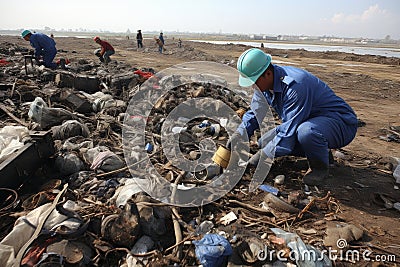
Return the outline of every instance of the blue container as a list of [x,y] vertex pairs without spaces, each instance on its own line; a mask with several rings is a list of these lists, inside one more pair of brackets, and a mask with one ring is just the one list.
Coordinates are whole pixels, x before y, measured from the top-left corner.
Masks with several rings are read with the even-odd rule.
[[153,145],[151,143],[147,143],[145,147],[145,150],[149,153],[151,153],[153,150]]

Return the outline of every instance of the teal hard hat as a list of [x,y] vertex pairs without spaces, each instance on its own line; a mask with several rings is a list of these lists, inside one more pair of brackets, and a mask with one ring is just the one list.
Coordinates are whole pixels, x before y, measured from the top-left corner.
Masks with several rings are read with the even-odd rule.
[[252,48],[245,51],[239,58],[237,64],[237,69],[240,73],[239,80],[239,85],[245,87],[253,85],[257,80],[264,72],[270,64],[272,59],[271,55],[265,53],[261,50],[256,48]]
[[21,35],[23,38],[29,34],[31,34],[31,31],[27,30],[24,30],[21,34]]

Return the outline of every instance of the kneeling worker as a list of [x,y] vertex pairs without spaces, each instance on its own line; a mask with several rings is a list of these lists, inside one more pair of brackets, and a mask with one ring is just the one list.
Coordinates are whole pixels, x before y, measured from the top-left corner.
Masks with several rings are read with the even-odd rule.
[[241,124],[228,142],[228,147],[239,139],[246,140],[244,136],[250,137],[259,126],[258,121],[262,121],[265,116],[270,105],[278,114],[283,123],[273,129],[274,135],[266,142],[260,142],[263,137],[259,141],[260,150],[248,160],[248,164],[255,166],[259,164],[260,158],[270,158],[290,155],[307,157],[310,168],[303,178],[303,182],[308,185],[319,185],[323,184],[328,175],[330,149],[340,148],[347,145],[354,139],[357,129],[357,117],[352,108],[341,98],[336,95],[329,86],[312,74],[304,70],[290,66],[279,66],[271,63],[272,57],[256,47],[244,52],[238,59],[237,68],[240,73],[239,80],[240,86],[247,87],[252,86],[254,90],[251,106],[251,110],[247,111],[243,117]]
[[96,50],[95,51],[95,55],[99,57],[100,61],[106,64],[107,64],[111,61],[110,56],[114,54],[115,52],[114,48],[107,42],[102,40],[98,37],[96,36],[94,39],[95,42],[101,45],[101,48]]
[[57,50],[55,46],[56,45],[55,40],[42,33],[33,33],[28,30],[24,30],[21,34],[24,40],[29,41],[31,45],[34,49],[34,56],[38,64],[43,60],[43,65],[48,68],[55,69],[57,68],[57,64],[53,62],[53,60],[57,54]]

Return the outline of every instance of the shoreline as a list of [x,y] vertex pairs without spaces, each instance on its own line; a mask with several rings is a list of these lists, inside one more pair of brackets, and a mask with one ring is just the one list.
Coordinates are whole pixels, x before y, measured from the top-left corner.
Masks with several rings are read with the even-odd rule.
[[305,43],[279,42],[274,42],[270,41],[266,42],[256,41],[221,41],[217,40],[213,41],[205,40],[188,40],[194,42],[208,43],[212,44],[223,45],[242,45],[251,46],[256,48],[260,48],[260,45],[263,44],[265,49],[269,49],[298,50],[304,50],[310,52],[338,52],[354,54],[361,55],[367,55],[382,56],[389,57],[400,58],[400,48],[379,47],[355,45],[348,44],[346,45],[338,45],[340,44],[333,45],[329,44]]
[[[214,42],[212,41],[227,42],[227,43],[234,42],[247,42],[268,43],[284,44],[303,45],[345,46],[358,46],[368,48],[370,47],[375,48],[387,48],[400,49],[400,40],[391,40],[396,43],[369,42],[365,43],[354,42],[350,40],[361,39],[363,38],[345,38],[337,37],[337,39],[346,39],[349,41],[339,42],[332,42],[316,40],[305,40],[301,41],[297,40],[290,41],[290,40],[281,41],[277,40],[259,40],[247,38],[230,38],[225,35],[218,36],[218,35],[195,33],[191,34],[179,33],[164,33],[166,40],[175,38],[176,39],[180,38],[186,41],[197,40]],[[98,35],[110,38],[121,38],[125,39],[128,35],[133,40],[135,40],[136,33],[123,33],[101,32],[68,32],[46,31],[42,31],[38,30],[38,31],[49,35],[52,33],[60,38],[65,38],[72,37],[85,39],[86,38],[91,38]],[[20,36],[20,32],[16,31],[12,31],[0,30],[0,36]],[[159,33],[153,32],[144,32],[143,35],[144,39],[153,39],[153,37]]]

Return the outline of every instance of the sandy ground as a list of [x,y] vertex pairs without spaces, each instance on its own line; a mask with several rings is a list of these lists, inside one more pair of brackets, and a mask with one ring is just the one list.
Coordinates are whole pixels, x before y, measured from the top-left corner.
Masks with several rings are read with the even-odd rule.
[[[270,50],[266,46],[265,50],[273,55],[273,63],[282,65],[289,64],[306,69],[325,81],[334,91],[351,105],[361,121],[365,122],[365,126],[359,128],[357,135],[354,141],[341,151],[349,155],[350,160],[337,159],[338,165],[333,170],[331,179],[327,183],[329,189],[341,203],[342,211],[340,218],[349,223],[353,223],[366,231],[368,237],[364,241],[363,245],[370,242],[392,253],[397,253],[399,260],[400,230],[400,212],[393,210],[387,210],[373,203],[372,196],[376,192],[388,194],[393,198],[400,202],[400,190],[393,189],[394,183],[387,157],[400,157],[400,143],[383,141],[379,136],[386,134],[390,126],[400,126],[400,59],[389,59],[372,56],[359,56],[335,52],[325,53],[314,53],[301,50],[292,51],[288,50]],[[150,67],[159,71],[179,63],[201,60],[210,60],[218,62],[229,63],[234,59],[233,65],[240,54],[249,47],[233,45],[216,45],[183,41],[183,48],[177,48],[176,42],[166,39],[166,54],[159,54],[154,40],[144,40],[145,49],[137,50],[134,40],[120,39],[107,40],[116,48],[116,53],[112,58],[118,61],[123,61],[137,68]],[[67,57],[72,61],[82,58],[97,60],[92,51],[99,47],[91,39],[61,38],[56,38],[57,48],[66,51],[59,53],[57,57]],[[20,38],[0,36],[0,42],[11,42],[28,47],[30,45]],[[281,168],[288,168],[287,163],[282,163]],[[294,179],[298,179],[297,175],[292,174]],[[294,166],[299,170],[303,168]]]

